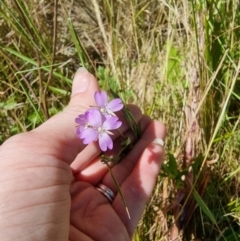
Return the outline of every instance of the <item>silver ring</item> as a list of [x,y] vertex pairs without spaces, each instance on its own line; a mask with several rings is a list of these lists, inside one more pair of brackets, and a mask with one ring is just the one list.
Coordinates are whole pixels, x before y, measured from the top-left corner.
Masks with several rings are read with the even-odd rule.
[[103,184],[100,183],[96,188],[96,189],[102,193],[109,201],[111,203],[113,202],[115,198],[115,193],[114,195],[113,191]]
[[151,143],[159,145],[163,147],[164,147],[164,142],[161,138],[157,138]]

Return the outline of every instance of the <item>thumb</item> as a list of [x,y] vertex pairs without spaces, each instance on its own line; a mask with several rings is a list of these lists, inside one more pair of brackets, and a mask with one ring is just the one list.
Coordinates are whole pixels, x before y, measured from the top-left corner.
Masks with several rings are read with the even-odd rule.
[[99,87],[97,81],[93,75],[88,72],[85,68],[80,68],[76,73],[73,80],[71,97],[69,105],[60,113],[54,116],[48,120],[43,124],[31,132],[36,134],[35,140],[42,141],[47,147],[47,151],[51,150],[50,154],[70,164],[75,158],[80,151],[86,146],[81,143],[77,137],[75,133],[75,129],[76,125],[74,121],[76,117],[80,114],[84,113],[91,105],[95,105],[94,94],[97,91],[99,91]]
[[85,68],[81,67],[76,73],[73,80],[71,98],[69,105],[70,106],[79,106],[80,103],[82,108],[83,107],[82,105],[88,109],[90,105],[96,105],[94,98],[94,92],[99,91],[99,87],[97,82],[94,76],[88,72]]

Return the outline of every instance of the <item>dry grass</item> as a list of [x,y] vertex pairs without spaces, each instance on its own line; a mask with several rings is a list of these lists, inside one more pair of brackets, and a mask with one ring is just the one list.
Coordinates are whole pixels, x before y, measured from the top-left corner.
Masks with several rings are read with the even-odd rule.
[[[239,59],[239,27],[240,21],[238,1],[219,1],[175,0],[171,1],[157,0],[109,0],[43,1],[0,0],[0,53],[2,61],[0,67],[1,126],[0,141],[2,142],[10,136],[19,132],[30,130],[50,116],[61,110],[67,103],[73,75],[79,66],[84,65],[97,76],[102,87],[109,86],[118,92],[125,102],[137,103],[146,114],[165,123],[168,130],[165,162],[154,193],[136,232],[134,240],[148,241],[169,240],[240,240],[240,207],[238,186],[240,181],[239,154],[240,137],[239,132],[239,104],[240,96],[239,73],[240,64]],[[168,153],[173,153],[169,158]]]

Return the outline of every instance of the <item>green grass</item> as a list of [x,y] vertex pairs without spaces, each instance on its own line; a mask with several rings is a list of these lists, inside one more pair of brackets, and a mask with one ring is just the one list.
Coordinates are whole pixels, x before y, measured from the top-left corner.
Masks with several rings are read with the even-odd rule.
[[134,240],[148,241],[169,240],[169,236],[176,240],[192,240],[199,238],[206,240],[240,240],[240,210],[239,189],[240,177],[239,158],[240,134],[239,130],[240,88],[239,72],[240,68],[240,7],[237,0],[228,1],[220,0],[179,0],[163,1],[153,0],[131,0],[115,1],[111,0],[73,1],[40,1],[36,5],[35,1],[11,0],[0,0],[0,116],[1,120],[0,135],[0,143],[16,133],[31,130],[51,116],[60,111],[67,105],[71,88],[71,81],[75,72],[80,66],[84,66],[99,78],[99,83],[103,89],[112,88],[127,103],[137,103],[146,114],[165,123],[168,130],[168,137],[166,141],[166,156],[154,193],[137,228]]

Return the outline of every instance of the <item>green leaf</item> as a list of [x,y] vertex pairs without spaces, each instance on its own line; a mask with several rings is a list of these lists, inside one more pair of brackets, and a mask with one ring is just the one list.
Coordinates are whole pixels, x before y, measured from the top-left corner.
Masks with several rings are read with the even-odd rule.
[[207,206],[198,193],[194,188],[193,190],[193,195],[198,205],[201,209],[209,218],[216,226],[217,224],[217,223],[214,216]]
[[90,63],[90,59],[86,51],[81,43],[81,42],[77,34],[74,26],[72,22],[71,18],[68,18],[68,24],[70,31],[71,37],[74,43],[81,65],[87,69],[90,69],[91,65],[88,63]]
[[49,88],[53,93],[60,94],[66,96],[70,95],[70,92],[66,91],[66,90],[51,86],[49,86]]
[[[12,54],[26,62],[33,65],[33,66],[38,67],[39,67],[37,62],[21,53],[14,50],[8,47],[6,47],[0,46],[0,48],[1,48],[6,51]],[[63,80],[69,84],[73,83],[72,82],[72,80],[66,77],[59,72],[53,71],[53,75],[58,78]],[[46,70],[44,71],[49,72],[51,67],[47,66],[41,66],[41,69]]]
[[28,119],[32,124],[34,126],[37,124],[41,124],[42,122],[43,117],[40,116],[39,113],[33,112],[28,116]]
[[0,107],[3,109],[7,110],[11,110],[15,108],[20,104],[15,101],[15,96],[10,96],[12,97],[8,98],[6,102],[0,103]]
[[198,175],[200,168],[204,159],[203,155],[200,153],[195,159],[192,165],[194,175]]
[[172,175],[176,177],[178,174],[179,173],[176,160],[173,154],[171,153],[169,153],[169,162],[168,162],[170,173],[171,171]]

